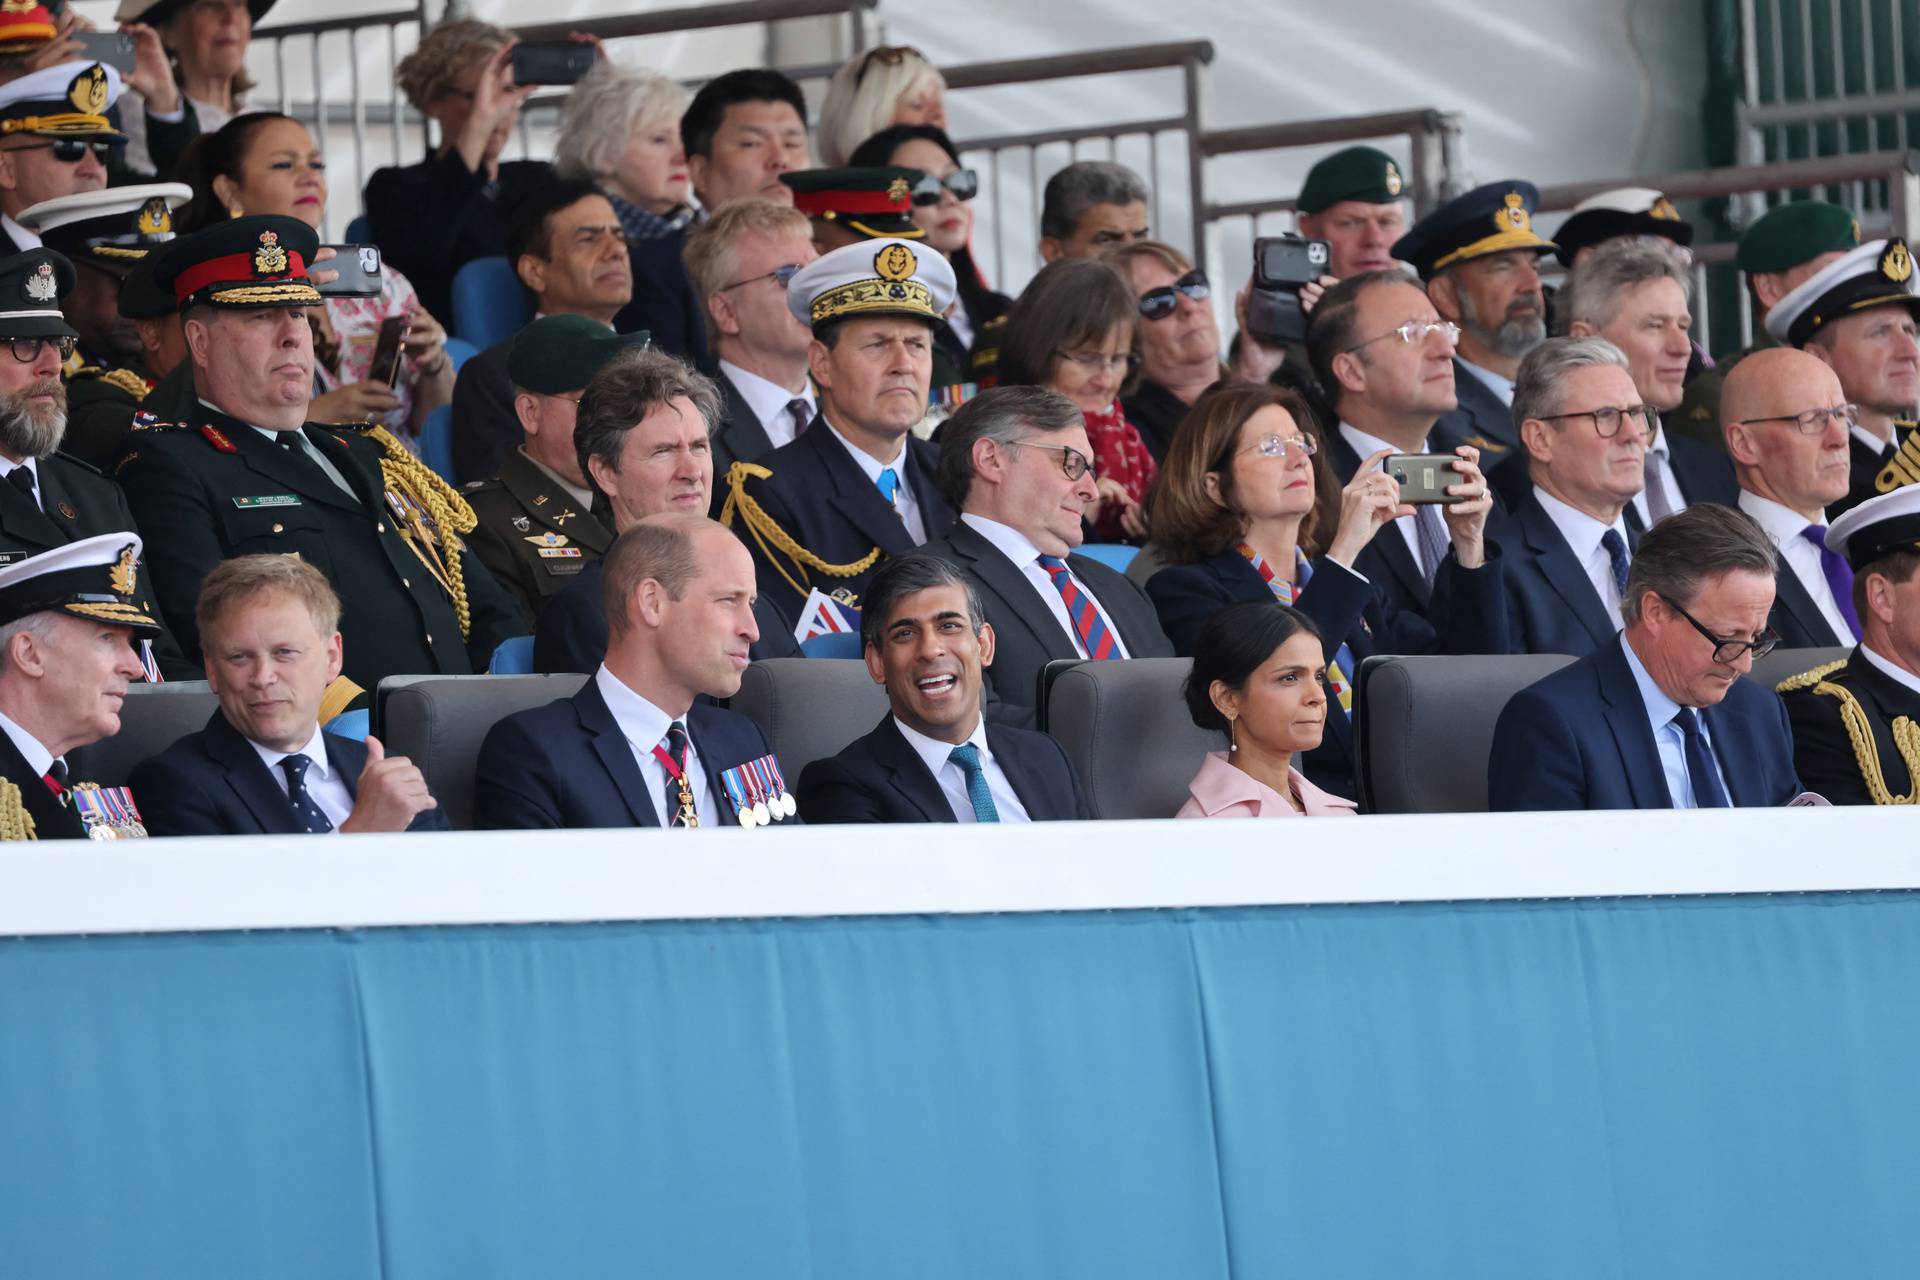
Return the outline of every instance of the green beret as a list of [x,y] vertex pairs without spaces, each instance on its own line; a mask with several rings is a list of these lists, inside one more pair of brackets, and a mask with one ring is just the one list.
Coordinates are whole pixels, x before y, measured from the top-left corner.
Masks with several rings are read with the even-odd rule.
[[1761,217],[1740,237],[1735,258],[1736,267],[1747,273],[1787,271],[1830,251],[1849,251],[1860,244],[1859,222],[1849,209],[1823,201],[1807,200],[1777,205]]
[[582,390],[612,357],[627,349],[648,346],[650,333],[643,330],[621,336],[597,321],[574,313],[543,316],[526,326],[515,338],[508,357],[509,379],[514,387],[541,394],[561,395]]
[[1334,153],[1318,161],[1308,173],[1297,200],[1297,211],[1303,214],[1316,214],[1342,201],[1357,201],[1374,204],[1391,203],[1403,198],[1405,184],[1395,161],[1383,151],[1367,146],[1353,146]]

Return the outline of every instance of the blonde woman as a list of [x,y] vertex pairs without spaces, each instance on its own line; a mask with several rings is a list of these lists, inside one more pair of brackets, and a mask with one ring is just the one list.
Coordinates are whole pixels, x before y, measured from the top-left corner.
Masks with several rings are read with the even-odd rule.
[[828,168],[848,165],[854,149],[871,136],[894,124],[930,125],[943,129],[947,126],[944,99],[946,84],[938,69],[918,50],[905,46],[879,46],[843,65],[831,80],[821,108],[816,137],[822,164]]

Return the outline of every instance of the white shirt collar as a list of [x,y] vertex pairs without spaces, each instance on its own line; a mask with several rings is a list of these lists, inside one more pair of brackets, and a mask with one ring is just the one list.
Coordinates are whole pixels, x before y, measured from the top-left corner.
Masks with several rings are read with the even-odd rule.
[[877,485],[881,472],[888,469],[894,470],[903,489],[906,483],[905,466],[905,437],[902,437],[900,451],[891,462],[882,462],[855,444],[833,427],[832,422],[822,416],[822,423],[834,439],[839,442],[872,483]]
[[1655,735],[1669,725],[1682,708],[1657,683],[1643,665],[1624,632],[1619,640],[1641,696]]
[[1647,454],[1656,457],[1665,463],[1670,457],[1669,444],[1664,432],[1664,428],[1656,413],[1653,419],[1653,431],[1646,449]]
[[[1362,461],[1373,454],[1386,449],[1395,455],[1404,452],[1399,447],[1369,434],[1343,420],[1339,425],[1340,432],[1347,441],[1356,451]],[[1428,441],[1424,437],[1417,452],[1425,453],[1429,451]]]
[[961,514],[960,519],[981,534],[1015,565],[1022,568],[1035,563],[1041,553],[1026,535],[1013,527],[970,512]]
[[1862,426],[1855,425],[1850,428],[1849,433],[1852,439],[1859,441],[1862,445],[1869,449],[1877,456],[1884,455],[1892,445],[1892,441],[1882,440]]
[[1860,649],[1864,659],[1889,678],[1916,692],[1920,692],[1920,676],[1899,666],[1863,644]]
[[[726,359],[721,359],[718,366],[755,415],[763,428],[781,418],[788,418],[787,405],[795,399],[806,401],[810,415],[818,410],[814,390],[810,382],[803,379],[803,389],[798,392],[793,392]],[[792,438],[793,430],[790,426],[785,434],[788,439]]]
[[[949,761],[950,755],[957,745],[932,738],[911,728],[895,716],[893,720],[894,725],[924,763],[930,773],[937,779],[940,771]],[[965,742],[977,748],[983,768],[992,757],[987,744],[984,715],[976,715],[976,725]]]
[[1611,529],[1619,533],[1622,539],[1626,539],[1624,512],[1609,525],[1571,506],[1536,484],[1533,489],[1536,498],[1581,563],[1585,564],[1599,547],[1606,532]]
[[570,497],[585,511],[593,507],[593,494],[588,490],[577,487],[569,480],[535,458],[522,446],[516,451]]
[[1809,524],[1826,525],[1824,516],[1811,522],[1804,516],[1779,502],[1762,497],[1744,488],[1738,495],[1738,508],[1758,522],[1779,550],[1806,542],[1802,535]]
[[665,739],[669,728],[675,718],[627,686],[603,663],[596,672],[595,682],[623,734],[638,754],[644,757]]
[[1513,398],[1515,385],[1513,381],[1480,366],[1460,356],[1456,356],[1459,365],[1472,374],[1485,386],[1510,407]]
[[34,772],[43,777],[47,774],[55,758],[49,749],[32,734],[7,716],[0,714],[0,727]]
[[17,247],[16,251],[21,252],[42,246],[43,242],[38,234],[27,229],[9,215],[0,214],[0,226],[11,238]]
[[0,479],[3,479],[17,469],[24,467],[34,478],[37,489],[39,482],[37,471],[37,460],[33,458],[28,458],[21,462],[16,463],[0,455]]
[[287,752],[279,751],[253,740],[247,740],[271,773],[277,771],[281,761],[293,755],[306,755],[310,761],[308,775],[318,779],[330,778],[333,771],[324,743],[321,726],[316,722],[312,732],[305,744],[293,751]]

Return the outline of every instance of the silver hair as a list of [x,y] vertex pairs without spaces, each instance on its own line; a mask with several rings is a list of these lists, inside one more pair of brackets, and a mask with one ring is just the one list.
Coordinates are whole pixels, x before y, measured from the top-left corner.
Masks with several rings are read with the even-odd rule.
[[[13,393],[0,396],[0,447],[20,458],[45,459],[59,449],[67,424],[67,397],[64,385],[56,378],[36,381]],[[52,397],[54,404],[44,409],[34,406],[32,397],[43,394]]]
[[560,177],[599,180],[616,170],[631,136],[657,125],[665,125],[678,138],[678,122],[691,100],[691,94],[674,80],[650,70],[621,67],[603,58],[575,85],[565,101],[555,149],[555,167]]
[[1005,445],[1030,434],[1051,434],[1084,424],[1084,417],[1074,403],[1062,394],[1042,387],[1001,385],[967,400],[941,427],[936,482],[941,494],[955,510],[964,510],[974,476],[973,445],[982,439]]
[[1698,503],[1653,525],[1641,538],[1630,564],[1626,591],[1621,606],[1623,617],[1630,625],[1640,619],[1640,602],[1649,590],[1683,609],[1690,607],[1708,582],[1738,571],[1771,578],[1777,576],[1776,550],[1767,535],[1753,519],[1737,509],[1715,503]]
[[1623,294],[1630,289],[1648,281],[1671,279],[1678,284],[1690,305],[1692,295],[1692,276],[1667,250],[1646,245],[1634,239],[1623,239],[1604,243],[1569,273],[1557,297],[1562,325],[1579,321],[1597,330],[1606,327],[1616,317]]
[[1149,188],[1139,174],[1124,165],[1105,161],[1083,161],[1070,164],[1053,175],[1045,185],[1041,221],[1041,235],[1058,239],[1070,238],[1087,210],[1099,204],[1125,205],[1150,202]]
[[51,645],[53,641],[52,634],[61,615],[51,610],[43,610],[26,615],[0,627],[0,674],[8,670],[12,640],[20,634],[31,634],[46,644]]
[[1527,418],[1544,419],[1558,413],[1563,405],[1562,384],[1567,374],[1579,368],[1611,365],[1631,373],[1629,359],[1618,346],[1601,336],[1550,338],[1534,348],[1522,361],[1516,375],[1511,416],[1517,429]]

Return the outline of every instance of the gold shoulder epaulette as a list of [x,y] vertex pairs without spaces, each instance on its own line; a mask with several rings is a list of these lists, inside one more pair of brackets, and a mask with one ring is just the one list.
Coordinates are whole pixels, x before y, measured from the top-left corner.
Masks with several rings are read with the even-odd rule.
[[[804,596],[811,591],[806,579],[808,569],[833,577],[848,578],[856,577],[877,563],[883,552],[877,545],[860,560],[847,564],[834,564],[825,561],[801,545],[769,515],[745,490],[748,479],[771,479],[772,470],[757,464],[735,461],[730,468],[726,480],[728,492],[720,517],[721,523],[732,530],[736,515],[766,559],[797,592]],[[792,565],[794,572],[790,573],[782,558]]]
[[380,464],[386,488],[404,498],[431,520],[438,537],[441,564],[463,638],[471,636],[471,614],[461,555],[463,546],[459,535],[471,533],[478,523],[476,513],[462,496],[446,481],[406,448],[386,427],[376,424],[358,424],[343,429],[355,431],[381,445],[385,452]]
[[126,393],[137,401],[144,401],[151,389],[146,380],[132,370],[124,367],[111,370],[102,370],[97,373],[98,380]]
[[37,833],[33,818],[26,810],[21,790],[9,780],[0,779],[0,841],[37,840]]
[[1814,686],[1814,694],[1835,698],[1839,702],[1842,722],[1850,741],[1870,797],[1875,805],[1912,805],[1920,802],[1920,726],[1906,716],[1896,717],[1890,726],[1892,740],[1908,771],[1910,787],[1904,796],[1893,796],[1887,784],[1867,713],[1853,692],[1839,685],[1823,681]]
[[1783,694],[1809,688],[1825,680],[1827,676],[1847,666],[1847,661],[1843,659],[1828,663],[1790,677],[1778,683],[1776,687],[1776,693]]

